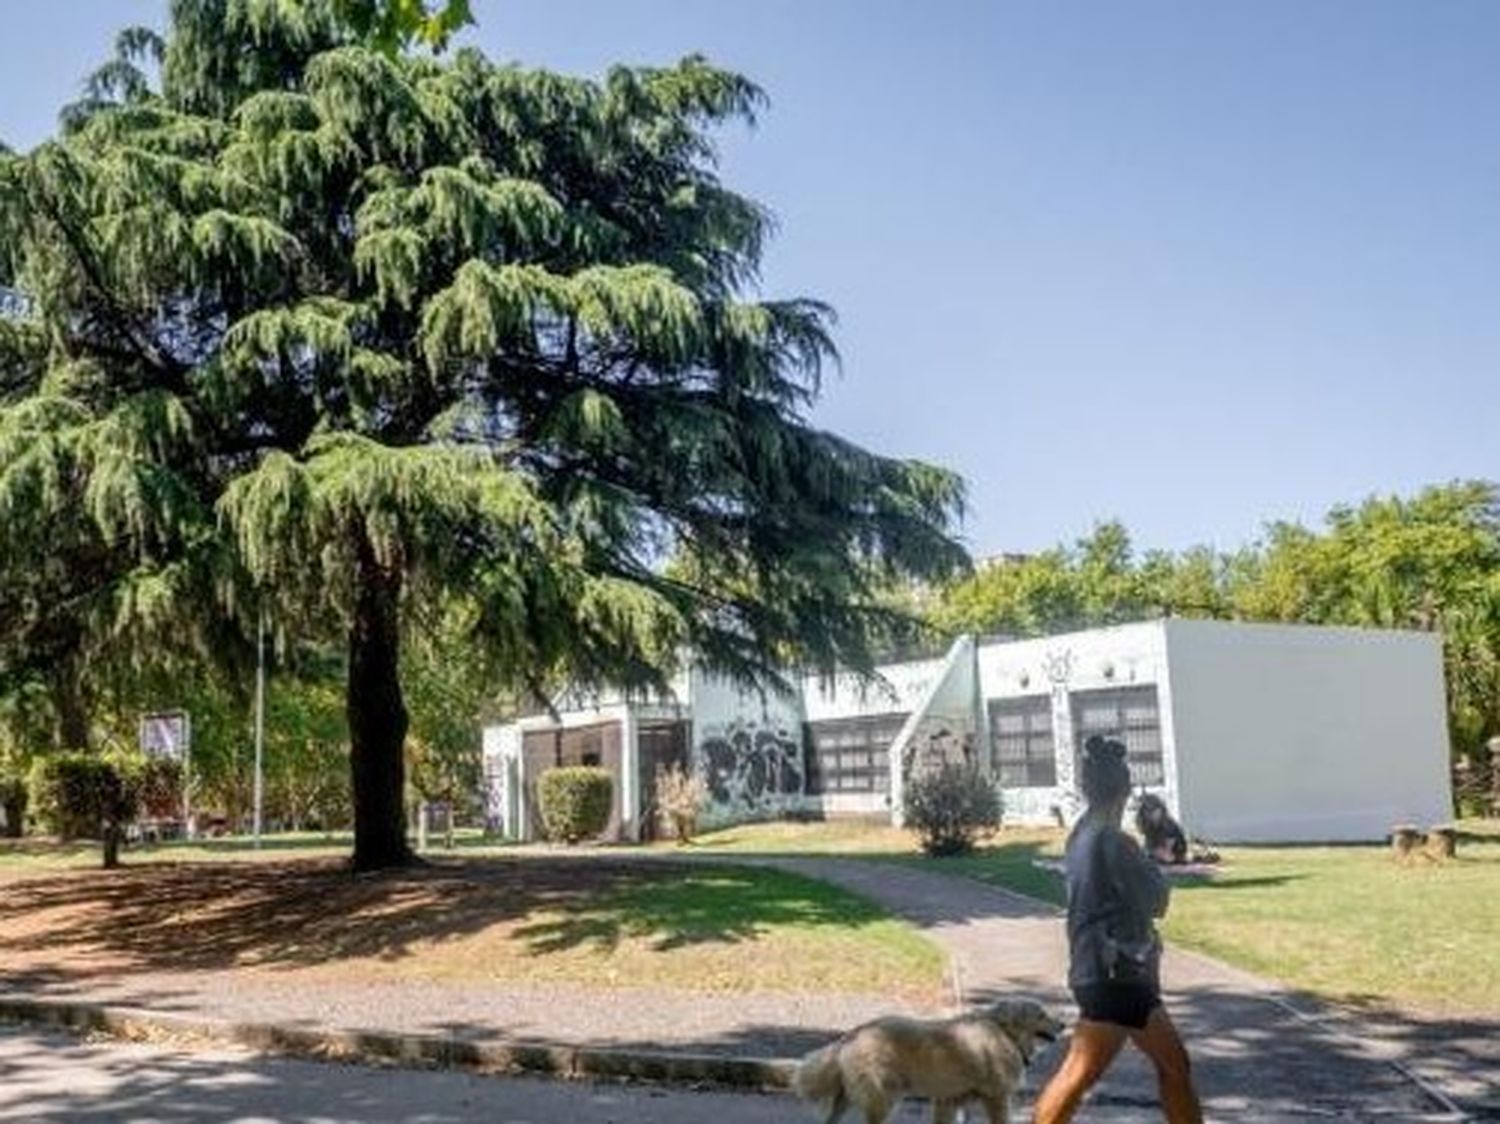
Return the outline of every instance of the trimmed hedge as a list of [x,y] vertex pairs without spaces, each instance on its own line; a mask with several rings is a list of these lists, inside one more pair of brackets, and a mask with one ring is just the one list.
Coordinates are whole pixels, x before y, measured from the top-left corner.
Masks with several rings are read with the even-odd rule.
[[609,771],[598,767],[559,767],[546,770],[539,776],[538,789],[541,817],[549,839],[570,844],[602,835],[609,822],[613,804],[613,781]]
[[139,771],[100,756],[82,752],[68,752],[42,757],[35,762],[29,778],[30,801],[34,815],[44,828],[66,839],[95,838],[102,840],[105,867],[116,866],[124,825],[135,817],[139,796]]
[[977,838],[994,832],[1000,827],[1001,807],[999,792],[989,777],[974,765],[947,763],[912,777],[907,783],[904,805],[906,826],[918,833],[920,845],[927,854],[936,856],[965,854],[972,850]]

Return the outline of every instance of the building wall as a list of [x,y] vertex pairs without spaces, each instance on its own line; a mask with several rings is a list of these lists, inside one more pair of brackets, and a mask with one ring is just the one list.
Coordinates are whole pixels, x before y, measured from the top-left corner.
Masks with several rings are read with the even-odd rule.
[[904,821],[906,785],[914,774],[946,762],[973,762],[983,765],[987,750],[979,744],[978,691],[975,645],[972,637],[965,635],[955,641],[934,676],[914,676],[912,681],[929,683],[891,748],[891,808],[893,821],[899,825]]
[[[804,677],[801,685],[803,715],[806,722],[814,723],[880,714],[914,713],[938,685],[946,663],[945,656],[881,665],[877,679],[866,679],[848,673],[829,678],[812,675]],[[807,797],[806,807],[826,815],[887,815],[892,813],[892,795],[885,792],[856,793],[828,792]]]
[[935,686],[946,664],[946,656],[881,665],[876,678],[867,680],[851,674],[841,674],[828,679],[813,675],[804,676],[802,683],[803,704],[806,721],[813,722],[870,714],[912,711]]
[[[1026,640],[981,643],[978,650],[979,691],[984,712],[990,699],[1045,694],[1051,698],[1054,742],[1057,755],[1057,785],[1050,787],[1008,788],[1002,791],[1005,821],[1023,823],[1052,823],[1058,815],[1070,821],[1082,808],[1076,793],[1075,767],[1077,749],[1072,728],[1072,694],[1077,691],[1152,684],[1157,686],[1165,781],[1160,791],[1171,807],[1176,807],[1175,746],[1163,622],[1153,621]],[[989,753],[988,737],[984,737],[983,752]]]
[[486,829],[506,839],[518,840],[524,838],[520,805],[521,798],[519,768],[521,745],[520,727],[515,722],[485,727],[482,732],[482,747],[486,810]]
[[710,802],[703,818],[707,826],[747,819],[770,817],[802,808],[806,792],[801,701],[798,697],[746,690],[719,676],[695,671],[691,678],[692,761],[708,786]]
[[1374,840],[1402,821],[1430,825],[1452,816],[1440,638],[1422,633],[1174,620],[1166,623],[1182,815],[1189,830],[1212,840],[1262,842]]

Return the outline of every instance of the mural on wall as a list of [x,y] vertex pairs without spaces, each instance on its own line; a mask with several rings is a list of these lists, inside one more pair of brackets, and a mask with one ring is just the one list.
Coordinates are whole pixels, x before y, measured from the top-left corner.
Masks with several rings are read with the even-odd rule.
[[902,766],[905,776],[909,777],[950,764],[970,766],[977,764],[977,739],[973,729],[956,727],[953,723],[940,721],[935,723],[925,722],[907,743],[903,751]]
[[786,726],[766,725],[740,718],[702,728],[697,748],[699,763],[715,811],[721,814],[748,815],[778,811],[799,800],[806,789],[800,732]]

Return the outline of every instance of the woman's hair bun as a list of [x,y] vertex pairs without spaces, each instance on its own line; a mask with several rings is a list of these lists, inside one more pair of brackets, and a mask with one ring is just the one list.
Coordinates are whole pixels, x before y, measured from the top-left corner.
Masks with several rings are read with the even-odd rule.
[[1095,734],[1089,737],[1086,742],[1084,749],[1087,758],[1101,762],[1123,760],[1126,755],[1126,747],[1118,741]]

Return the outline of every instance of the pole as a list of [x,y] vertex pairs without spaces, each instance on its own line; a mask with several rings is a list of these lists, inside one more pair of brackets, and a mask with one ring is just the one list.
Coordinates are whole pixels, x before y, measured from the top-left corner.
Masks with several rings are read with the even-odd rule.
[[253,802],[253,844],[256,850],[261,847],[263,791],[264,696],[265,692],[265,615],[262,609],[258,619],[257,642],[257,666],[255,708]]

